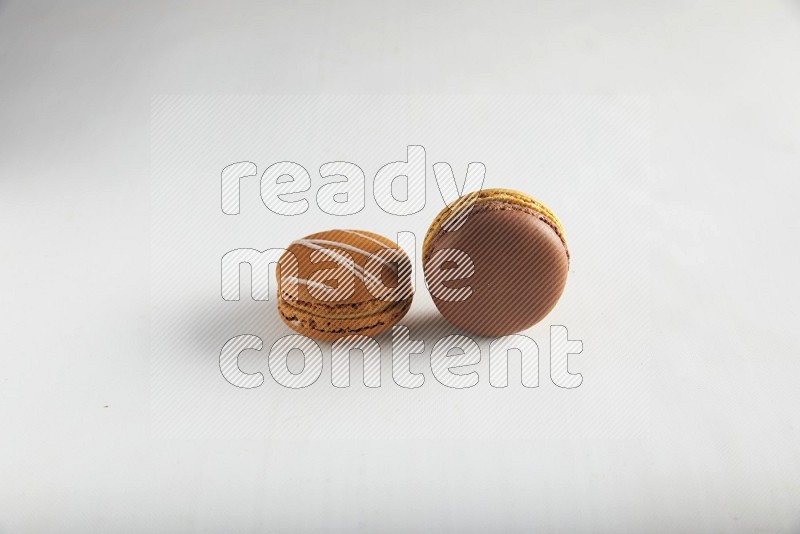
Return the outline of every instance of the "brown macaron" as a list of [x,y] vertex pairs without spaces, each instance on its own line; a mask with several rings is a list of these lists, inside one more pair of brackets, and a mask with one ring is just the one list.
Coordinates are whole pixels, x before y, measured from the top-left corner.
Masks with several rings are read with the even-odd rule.
[[437,308],[450,323],[470,333],[485,336],[502,336],[525,330],[543,319],[555,306],[565,287],[569,265],[569,254],[562,224],[551,210],[525,193],[503,189],[492,189],[466,195],[444,209],[434,221],[427,234],[423,246],[423,265],[425,277]]
[[388,238],[370,232],[353,230],[332,230],[314,234],[292,242],[278,263],[278,310],[283,321],[297,332],[319,340],[333,340],[350,335],[374,336],[393,326],[407,313],[413,299],[413,282],[411,278],[411,263],[407,254]]

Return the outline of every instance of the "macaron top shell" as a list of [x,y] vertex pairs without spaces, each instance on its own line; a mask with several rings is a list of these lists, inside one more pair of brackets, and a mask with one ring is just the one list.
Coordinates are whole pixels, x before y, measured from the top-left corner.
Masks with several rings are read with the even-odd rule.
[[[521,193],[510,196],[506,190],[486,190],[477,202],[469,202],[461,210],[446,208],[445,216],[434,222],[424,245],[423,263],[426,279],[430,283],[437,275],[431,259],[437,252],[446,249],[456,249],[468,255],[475,269],[470,275],[444,284],[448,288],[469,288],[470,292],[467,298],[459,300],[441,299],[432,291],[435,305],[449,322],[470,333],[486,336],[501,336],[525,330],[543,319],[557,303],[565,287],[569,265],[569,258],[561,222],[547,209],[535,209],[531,206],[544,206]],[[448,217],[464,217],[457,229],[447,231]],[[519,197],[530,201],[518,201]]]
[[[410,271],[410,261],[407,255],[390,240],[380,235],[360,230],[331,230],[313,234],[293,242],[287,248],[278,265],[279,297],[296,308],[313,311],[316,316],[344,319],[354,319],[378,313],[399,301],[411,299],[412,289],[406,284],[404,292],[399,293],[393,298],[375,290],[383,286],[389,288],[396,287],[405,281],[404,274]],[[292,269],[292,255],[297,261]]]
[[526,193],[509,189],[496,188],[488,189],[466,194],[441,210],[429,228],[423,243],[423,265],[427,260],[433,239],[444,230],[448,231],[448,226],[452,227],[460,223],[467,218],[473,209],[481,204],[491,202],[502,202],[510,205],[528,209],[530,213],[547,223],[560,238],[569,258],[569,253],[564,228],[561,222],[552,210],[544,204]]

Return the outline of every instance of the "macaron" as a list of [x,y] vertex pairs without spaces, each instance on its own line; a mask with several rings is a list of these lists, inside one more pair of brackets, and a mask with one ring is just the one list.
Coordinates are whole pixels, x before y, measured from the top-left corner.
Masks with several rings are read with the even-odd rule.
[[413,298],[413,281],[411,275],[411,263],[407,254],[388,238],[371,232],[354,230],[330,230],[307,236],[290,244],[278,262],[278,311],[283,321],[292,329],[304,335],[321,340],[332,340],[351,335],[374,336],[388,329],[402,319],[409,309]]
[[563,225],[551,210],[528,194],[508,189],[488,189],[465,195],[441,211],[430,226],[423,243],[422,261],[426,281],[438,310],[453,325],[467,332],[482,336],[502,336],[522,331],[542,320],[554,307],[564,291],[569,268],[570,258]]

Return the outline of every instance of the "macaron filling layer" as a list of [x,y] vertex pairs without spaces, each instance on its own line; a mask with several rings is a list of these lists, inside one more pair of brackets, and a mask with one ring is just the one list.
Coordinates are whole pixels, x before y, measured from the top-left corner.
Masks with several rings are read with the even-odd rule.
[[411,304],[410,300],[391,303],[383,312],[356,317],[330,316],[325,316],[294,307],[282,300],[279,304],[279,311],[284,321],[296,329],[306,328],[322,334],[338,335],[343,334],[357,334],[378,329],[382,331],[387,324],[394,323],[397,318],[404,316]]
[[[337,308],[333,308],[322,303],[314,303],[298,300],[287,300],[282,296],[280,300],[286,306],[303,312],[312,314],[318,317],[329,319],[340,319],[344,320],[364,318],[379,314],[383,312],[398,302],[384,301],[377,300],[353,304],[341,304]],[[346,313],[342,313],[336,310],[349,308],[350,309],[365,308],[369,308],[360,312]]]

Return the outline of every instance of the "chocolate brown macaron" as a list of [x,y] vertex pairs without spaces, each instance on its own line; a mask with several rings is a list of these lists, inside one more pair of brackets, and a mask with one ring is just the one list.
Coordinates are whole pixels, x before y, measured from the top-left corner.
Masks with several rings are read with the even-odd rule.
[[413,282],[411,278],[411,263],[406,253],[388,238],[370,232],[351,230],[332,230],[314,234],[292,242],[278,263],[278,308],[280,316],[287,325],[299,333],[321,340],[333,340],[350,335],[374,336],[386,330],[399,321],[407,312],[413,299]]
[[525,193],[503,189],[491,189],[465,195],[443,210],[432,223],[423,243],[423,268],[435,305],[450,323],[470,333],[485,336],[502,336],[525,330],[543,319],[555,306],[565,287],[569,265],[569,254],[562,224],[551,210]]

